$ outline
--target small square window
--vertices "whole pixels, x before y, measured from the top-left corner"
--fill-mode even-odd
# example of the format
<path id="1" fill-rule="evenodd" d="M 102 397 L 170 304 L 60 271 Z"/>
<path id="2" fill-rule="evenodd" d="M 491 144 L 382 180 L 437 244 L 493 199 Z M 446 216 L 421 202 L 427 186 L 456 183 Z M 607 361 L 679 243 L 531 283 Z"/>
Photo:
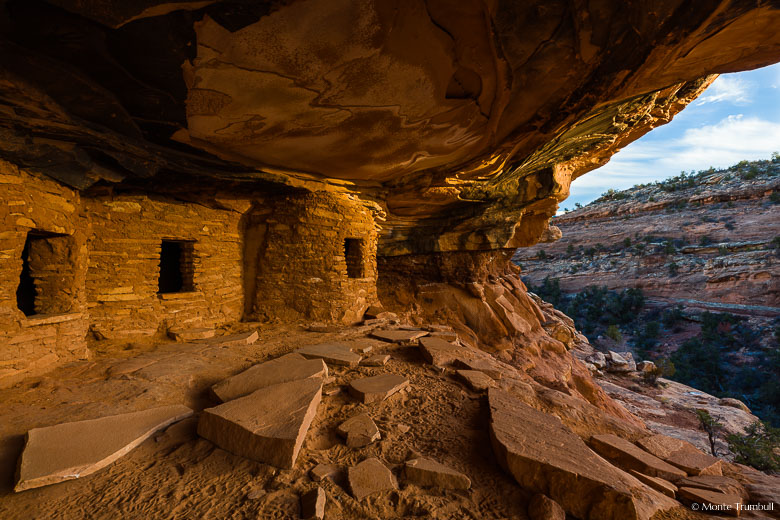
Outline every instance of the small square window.
<path id="1" fill-rule="evenodd" d="M 354 238 L 347 238 L 344 243 L 344 247 L 347 270 L 347 276 L 350 278 L 365 278 L 365 263 L 366 249 L 365 240 Z"/>
<path id="2" fill-rule="evenodd" d="M 161 245 L 160 256 L 159 293 L 174 293 L 194 291 L 194 241 L 176 240 L 163 240 Z"/>

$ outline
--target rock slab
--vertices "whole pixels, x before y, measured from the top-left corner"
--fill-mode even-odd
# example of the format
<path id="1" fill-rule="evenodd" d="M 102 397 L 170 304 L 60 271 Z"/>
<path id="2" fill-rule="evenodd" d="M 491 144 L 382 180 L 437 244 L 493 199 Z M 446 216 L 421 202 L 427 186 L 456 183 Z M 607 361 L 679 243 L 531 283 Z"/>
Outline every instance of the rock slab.
<path id="1" fill-rule="evenodd" d="M 300 354 L 309 359 L 322 359 L 327 363 L 344 366 L 357 366 L 362 358 L 359 354 L 353 353 L 348 345 L 341 343 L 324 343 L 322 344 L 307 346 L 297 350 L 296 353 Z"/>
<path id="2" fill-rule="evenodd" d="M 321 399 L 322 381 L 318 378 L 308 378 L 263 388 L 251 394 L 203 411 L 198 424 L 198 434 L 224 449 L 238 455 L 282 468 L 293 468 L 309 427 L 316 413 L 316 409 Z"/>
<path id="3" fill-rule="evenodd" d="M 313 377 L 324 378 L 328 376 L 328 370 L 323 359 L 307 359 L 301 355 L 293 353 L 262 363 L 253 366 L 245 371 L 224 380 L 212 387 L 212 393 L 223 402 L 229 401 L 249 394 L 266 387 L 286 382 Z"/>
<path id="4" fill-rule="evenodd" d="M 448 365 L 468 353 L 468 349 L 436 337 L 424 337 L 420 339 L 420 351 L 424 359 L 429 363 L 440 368 Z"/>
<path id="5" fill-rule="evenodd" d="M 371 457 L 348 469 L 348 480 L 352 494 L 355 499 L 360 500 L 368 496 L 376 493 L 398 489 L 397 481 L 391 471 L 377 458 Z"/>
<path id="6" fill-rule="evenodd" d="M 379 402 L 387 398 L 405 388 L 409 385 L 409 381 L 402 376 L 390 373 L 354 380 L 350 382 L 350 393 L 364 403 L 368 403 Z"/>
<path id="7" fill-rule="evenodd" d="M 480 392 L 485 391 L 488 389 L 496 386 L 495 380 L 483 372 L 478 370 L 458 370 L 457 373 L 460 378 L 466 383 L 468 387 L 475 391 Z"/>
<path id="8" fill-rule="evenodd" d="M 722 475 L 722 463 L 719 459 L 703 452 L 687 441 L 660 434 L 656 434 L 639 440 L 638 443 L 644 450 L 692 475 Z"/>
<path id="9" fill-rule="evenodd" d="M 707 513 L 732 516 L 738 517 L 740 512 L 737 504 L 743 502 L 739 496 L 698 488 L 680 487 L 677 495 L 684 504 L 692 506 L 696 505 L 697 510 Z"/>
<path id="10" fill-rule="evenodd" d="M 27 433 L 25 446 L 17 470 L 17 480 L 14 490 L 21 491 L 77 478 L 91 474 L 107 466 L 139 445 L 157 431 L 191 415 L 193 410 L 183 405 L 173 405 L 129 413 L 32 429 Z"/>
<path id="11" fill-rule="evenodd" d="M 380 367 L 386 365 L 389 360 L 391 356 L 387 354 L 376 354 L 363 359 L 359 364 L 363 366 L 376 367 Z"/>
<path id="12" fill-rule="evenodd" d="M 657 477 L 672 481 L 678 480 L 687 476 L 685 472 L 647 452 L 628 441 L 612 434 L 593 435 L 590 440 L 591 447 L 598 453 L 627 472 L 632 469 L 649 476 Z"/>
<path id="13" fill-rule="evenodd" d="M 305 520 L 323 520 L 325 515 L 325 507 L 327 499 L 325 491 L 322 488 L 318 487 L 304 494 L 301 498 L 301 518 Z"/>
<path id="14" fill-rule="evenodd" d="M 436 461 L 429 458 L 421 457 L 410 460 L 405 463 L 405 475 L 407 480 L 421 487 L 436 487 L 448 489 L 469 489 L 471 486 L 471 481 L 466 475 Z"/>
<path id="15" fill-rule="evenodd" d="M 491 388 L 488 392 L 491 443 L 499 463 L 526 489 L 545 494 L 557 502 L 572 516 L 584 519 L 617 520 L 648 519 L 657 511 L 678 507 L 677 502 L 642 486 L 640 482 L 614 467 L 598 456 L 576 435 L 563 425 L 557 417 L 537 410 L 520 401 L 518 397 L 506 390 Z"/>
<path id="16" fill-rule="evenodd" d="M 658 477 L 653 477 L 642 473 L 632 469 L 629 473 L 648 486 L 674 499 L 678 490 L 677 486 L 666 480 Z"/>
<path id="17" fill-rule="evenodd" d="M 413 341 L 428 335 L 428 331 L 414 330 L 380 330 L 371 332 L 370 336 L 381 340 L 393 343 L 404 343 Z"/>
<path id="18" fill-rule="evenodd" d="M 329 464 L 319 464 L 311 469 L 309 473 L 313 481 L 321 481 L 327 478 L 333 479 L 332 478 L 339 473 L 339 467 L 335 465 Z"/>
<path id="19" fill-rule="evenodd" d="M 363 447 L 381 438 L 380 432 L 376 424 L 367 414 L 363 413 L 352 417 L 337 427 L 337 432 L 346 439 L 346 443 L 348 447 L 355 448 Z"/>

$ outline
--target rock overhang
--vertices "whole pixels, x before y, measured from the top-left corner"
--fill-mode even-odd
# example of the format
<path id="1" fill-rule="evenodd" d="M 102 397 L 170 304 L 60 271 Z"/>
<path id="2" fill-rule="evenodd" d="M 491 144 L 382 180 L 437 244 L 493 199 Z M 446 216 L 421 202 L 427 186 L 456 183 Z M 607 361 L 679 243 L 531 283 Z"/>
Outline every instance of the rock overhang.
<path id="1" fill-rule="evenodd" d="M 539 238 L 574 178 L 605 163 L 618 149 L 671 118 L 700 93 L 718 73 L 755 68 L 780 60 L 780 7 L 776 2 L 742 3 L 713 0 L 698 6 L 671 0 L 649 9 L 642 3 L 619 3 L 601 9 L 550 2 L 414 2 L 295 0 L 249 4 L 229 1 L 170 2 L 149 0 L 131 5 L 111 0 L 11 0 L 0 7 L 0 22 L 3 26 L 0 92 L 6 102 L 0 117 L 1 157 L 83 190 L 96 183 L 140 183 L 152 191 L 166 191 L 183 179 L 222 183 L 226 180 L 355 194 L 385 214 L 378 252 L 382 256 L 465 250 L 491 250 L 530 245 Z"/>

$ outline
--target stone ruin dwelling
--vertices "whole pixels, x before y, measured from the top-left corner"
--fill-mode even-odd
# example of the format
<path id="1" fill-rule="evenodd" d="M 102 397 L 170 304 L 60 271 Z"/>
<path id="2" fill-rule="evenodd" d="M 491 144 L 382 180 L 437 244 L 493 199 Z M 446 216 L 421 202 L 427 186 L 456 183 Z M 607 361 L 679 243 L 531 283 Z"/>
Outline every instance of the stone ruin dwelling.
<path id="1" fill-rule="evenodd" d="M 490 407 L 508 408 L 544 428 L 559 414 L 573 444 L 597 432 L 636 440 L 645 426 L 603 392 L 569 349 L 583 339 L 564 316 L 529 295 L 510 259 L 515 250 L 556 234 L 547 224 L 576 178 L 606 163 L 616 151 L 675 116 L 720 74 L 756 68 L 780 61 L 780 4 L 776 0 L 634 1 L 605 3 L 530 1 L 305 0 L 243 1 L 0 0 L 0 387 L 12 392 L 60 370 L 124 356 L 119 345 L 201 341 L 251 322 L 261 330 L 291 330 L 287 347 L 298 347 L 300 324 L 324 333 L 342 330 L 403 330 L 429 326 L 478 358 L 476 372 L 499 362 L 519 380 L 513 391 L 533 412 L 491 393 Z M 585 509 L 563 492 L 521 477 L 525 469 L 502 462 L 520 488 L 546 494 L 578 518 L 647 518 L 663 505 L 623 509 L 624 494 Z M 7 409 L 7 439 L 52 423 Z M 13 502 L 2 488 L 0 517 L 21 517 L 22 502 Z M 375 505 L 375 509 L 343 511 L 344 518 L 397 515 Z M 97 414 L 74 412 L 73 420 L 110 415 L 110 407 Z M 20 450 L 8 447 L 11 467 Z M 158 510 L 139 517 L 166 517 Z M 258 348 L 254 360 L 272 353 Z"/>

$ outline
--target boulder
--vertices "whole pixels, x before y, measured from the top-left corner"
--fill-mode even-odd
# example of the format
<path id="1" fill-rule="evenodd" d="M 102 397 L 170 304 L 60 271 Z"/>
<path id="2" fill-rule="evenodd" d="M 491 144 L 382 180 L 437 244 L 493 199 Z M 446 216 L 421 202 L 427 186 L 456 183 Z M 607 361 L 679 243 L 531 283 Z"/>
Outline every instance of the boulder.
<path id="1" fill-rule="evenodd" d="M 273 360 L 258 364 L 236 375 L 222 381 L 212 387 L 212 393 L 223 402 L 242 397 L 262 388 L 286 382 L 313 377 L 324 378 L 328 376 L 328 370 L 323 359 L 307 359 L 300 354 L 292 353 Z"/>
<path id="2" fill-rule="evenodd" d="M 358 500 L 361 500 L 367 496 L 377 493 L 394 490 L 398 489 L 397 481 L 391 471 L 380 461 L 376 457 L 371 457 L 348 469 L 348 481 L 353 497 Z"/>
<path id="3" fill-rule="evenodd" d="M 416 340 L 429 334 L 427 331 L 419 330 L 381 330 L 377 331 L 371 331 L 370 336 L 381 340 L 393 343 L 404 343 Z"/>
<path id="4" fill-rule="evenodd" d="M 726 406 L 736 408 L 741 410 L 747 413 L 752 413 L 748 406 L 743 402 L 737 399 L 728 397 L 726 398 L 722 398 L 718 400 L 718 404 L 722 406 Z"/>
<path id="5" fill-rule="evenodd" d="M 743 501 L 739 496 L 705 489 L 698 488 L 680 487 L 678 491 L 678 497 L 681 502 L 692 507 L 701 512 L 738 517 L 740 513 L 738 505 Z"/>
<path id="6" fill-rule="evenodd" d="M 32 429 L 26 433 L 25 445 L 17 470 L 17 480 L 14 491 L 22 491 L 77 478 L 91 474 L 107 466 L 132 450 L 156 432 L 192 414 L 192 409 L 182 405 L 171 405 L 135 412 Z"/>
<path id="7" fill-rule="evenodd" d="M 639 362 L 636 366 L 637 371 L 641 373 L 645 373 L 654 371 L 657 368 L 654 362 L 647 360 Z"/>
<path id="8" fill-rule="evenodd" d="M 471 481 L 466 475 L 436 461 L 425 457 L 421 457 L 410 460 L 405 463 L 405 472 L 406 480 L 415 484 L 421 487 L 436 487 L 450 489 L 469 489 L 471 486 Z"/>
<path id="9" fill-rule="evenodd" d="M 619 353 L 613 351 L 609 351 L 606 357 L 607 365 L 607 371 L 617 373 L 632 372 L 636 370 L 636 364 L 633 359 L 633 355 L 629 352 Z"/>
<path id="10" fill-rule="evenodd" d="M 648 519 L 657 511 L 677 507 L 676 502 L 642 485 L 639 481 L 611 465 L 596 454 L 556 416 L 539 411 L 525 404 L 510 392 L 502 389 L 492 388 L 488 391 L 490 410 L 490 432 L 493 449 L 499 462 L 518 482 L 523 488 L 540 493 L 544 493 L 557 502 L 571 515 L 583 519 L 615 520 Z"/>
<path id="11" fill-rule="evenodd" d="M 599 369 L 604 369 L 607 365 L 607 360 L 605 356 L 602 352 L 595 352 L 589 356 L 585 359 Z"/>
<path id="12" fill-rule="evenodd" d="M 657 457 L 645 451 L 628 441 L 612 434 L 593 435 L 590 440 L 590 445 L 597 453 L 627 472 L 632 469 L 650 476 L 658 477 L 672 481 L 678 480 L 687 476 L 685 472 L 669 464 Z"/>
<path id="13" fill-rule="evenodd" d="M 635 470 L 630 470 L 629 473 L 645 484 L 654 489 L 672 498 L 675 498 L 678 487 L 663 478 L 649 476 Z"/>
<path id="14" fill-rule="evenodd" d="M 540 493 L 533 496 L 528 505 L 527 509 L 530 520 L 566 520 L 566 514 L 564 509 L 556 502 L 545 495 Z"/>
<path id="15" fill-rule="evenodd" d="M 297 353 L 309 359 L 322 359 L 327 363 L 335 365 L 348 366 L 357 366 L 362 358 L 359 354 L 352 352 L 349 346 L 343 343 L 323 343 L 321 344 L 306 346 L 295 351 Z"/>
<path id="16" fill-rule="evenodd" d="M 327 499 L 325 491 L 322 488 L 318 487 L 302 495 L 301 500 L 300 499 L 301 514 L 301 518 L 305 520 L 315 519 L 316 520 L 323 520 L 325 515 L 325 507 Z"/>
<path id="17" fill-rule="evenodd" d="M 457 374 L 472 390 L 480 392 L 496 386 L 495 380 L 480 370 L 458 370 Z"/>
<path id="18" fill-rule="evenodd" d="M 337 431 L 340 435 L 346 439 L 346 443 L 348 447 L 353 448 L 363 447 L 381 438 L 380 432 L 376 424 L 367 414 L 363 413 L 355 416 L 349 419 L 338 426 Z"/>
<path id="19" fill-rule="evenodd" d="M 267 387 L 245 396 L 203 411 L 198 424 L 198 434 L 224 449 L 238 455 L 282 468 L 292 468 L 295 462 L 321 398 L 322 382 L 320 378 L 308 378 Z"/>
<path id="20" fill-rule="evenodd" d="M 350 382 L 350 393 L 364 403 L 369 403 L 378 402 L 383 400 L 397 392 L 405 388 L 409 385 L 409 381 L 402 376 L 394 374 L 388 373 L 359 379 Z"/>

